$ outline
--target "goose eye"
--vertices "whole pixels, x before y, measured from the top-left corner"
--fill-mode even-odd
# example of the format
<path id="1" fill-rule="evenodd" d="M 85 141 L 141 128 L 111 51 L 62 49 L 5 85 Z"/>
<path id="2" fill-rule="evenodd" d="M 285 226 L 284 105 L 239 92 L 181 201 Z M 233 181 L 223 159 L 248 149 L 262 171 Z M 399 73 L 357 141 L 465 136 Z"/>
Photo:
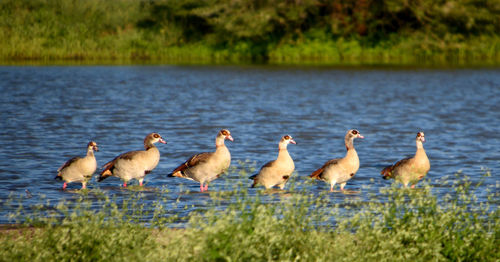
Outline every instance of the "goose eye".
<path id="1" fill-rule="evenodd" d="M 283 137 L 287 140 L 290 140 L 291 138 L 291 137 L 287 135 Z"/>
<path id="2" fill-rule="evenodd" d="M 155 138 L 159 138 L 159 135 L 158 134 L 154 134 L 153 137 Z"/>
<path id="3" fill-rule="evenodd" d="M 421 135 L 421 133 L 417 133 L 417 137 L 420 137 Z"/>
<path id="4" fill-rule="evenodd" d="M 354 135 L 357 135 L 358 133 L 358 131 L 357 130 L 353 130 L 351 133 Z"/>

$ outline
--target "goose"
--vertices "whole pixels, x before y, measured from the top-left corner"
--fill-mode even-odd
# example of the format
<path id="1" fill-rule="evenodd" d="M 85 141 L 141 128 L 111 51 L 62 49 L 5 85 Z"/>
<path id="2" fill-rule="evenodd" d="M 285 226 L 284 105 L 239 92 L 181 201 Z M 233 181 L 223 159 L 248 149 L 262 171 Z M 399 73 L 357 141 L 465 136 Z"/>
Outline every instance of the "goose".
<path id="1" fill-rule="evenodd" d="M 352 129 L 347 131 L 344 141 L 347 152 L 344 158 L 340 158 L 334 159 L 328 161 L 320 168 L 315 171 L 309 176 L 314 179 L 322 180 L 330 184 L 330 192 L 334 192 L 333 191 L 335 184 L 340 184 L 340 189 L 343 191 L 346 184 L 348 180 L 349 180 L 355 175 L 359 168 L 359 159 L 353 143 L 355 138 L 364 138 L 357 129 Z"/>
<path id="2" fill-rule="evenodd" d="M 58 173 L 55 179 L 64 180 L 63 188 L 61 189 L 65 190 L 67 186 L 67 183 L 76 182 L 82 183 L 82 189 L 86 189 L 86 184 L 91 178 L 95 171 L 96 171 L 97 165 L 96 159 L 94 155 L 94 151 L 98 151 L 98 147 L 96 142 L 90 141 L 87 146 L 87 152 L 86 156 L 82 158 L 77 156 L 70 159 L 63 164 L 57 171 Z"/>
<path id="3" fill-rule="evenodd" d="M 218 132 L 215 141 L 216 148 L 215 152 L 207 152 L 196 154 L 191 157 L 172 171 L 167 177 L 180 177 L 199 182 L 200 184 L 200 191 L 203 192 L 208 190 L 208 184 L 217 178 L 229 168 L 231 160 L 231 156 L 229 151 L 224 142 L 227 139 L 231 141 L 234 141 L 229 130 L 223 129 Z"/>
<path id="4" fill-rule="evenodd" d="M 417 149 L 415 155 L 411 157 L 403 159 L 397 162 L 393 165 L 389 165 L 380 172 L 384 179 L 388 179 L 393 178 L 397 181 L 401 183 L 406 187 L 411 183 L 411 188 L 414 188 L 417 182 L 424 178 L 430 169 L 430 162 L 423 147 L 423 143 L 425 142 L 425 137 L 424 132 L 418 132 L 416 138 L 416 145 Z"/>
<path id="5" fill-rule="evenodd" d="M 277 186 L 283 190 L 287 181 L 288 181 L 295 167 L 294 162 L 288 152 L 287 147 L 289 143 L 296 144 L 296 143 L 290 135 L 284 135 L 281 139 L 279 143 L 279 151 L 276 160 L 271 161 L 262 166 L 258 174 L 256 174 L 250 177 L 253 181 L 252 188 L 258 185 L 262 185 L 267 189 Z"/>
<path id="6" fill-rule="evenodd" d="M 114 176 L 119 178 L 124 182 L 122 187 L 126 187 L 128 182 L 132 179 L 137 179 L 142 187 L 145 176 L 151 172 L 158 165 L 160 158 L 160 153 L 158 149 L 154 144 L 158 142 L 166 144 L 166 141 L 157 133 L 149 133 L 144 140 L 144 146 L 145 150 L 126 152 L 116 157 L 111 161 L 105 164 L 101 173 L 98 179 L 98 183 L 110 176 Z"/>

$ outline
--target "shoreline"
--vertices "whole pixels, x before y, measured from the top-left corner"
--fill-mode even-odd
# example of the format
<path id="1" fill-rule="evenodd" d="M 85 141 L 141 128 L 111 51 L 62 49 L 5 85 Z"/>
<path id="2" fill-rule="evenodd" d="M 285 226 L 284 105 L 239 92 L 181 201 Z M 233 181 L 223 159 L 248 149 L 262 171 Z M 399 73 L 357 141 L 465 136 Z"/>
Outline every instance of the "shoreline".
<path id="1" fill-rule="evenodd" d="M 309 62 L 263 62 L 241 61 L 234 62 L 228 61 L 180 61 L 164 59 L 146 59 L 148 60 L 118 59 L 113 60 L 105 59 L 85 59 L 81 60 L 61 59 L 24 59 L 22 60 L 0 60 L 0 66 L 221 66 L 244 66 L 253 67 L 314 68 L 353 69 L 378 69 L 382 68 L 393 69 L 471 69 L 493 69 L 500 68 L 500 61 L 489 61 L 485 63 L 481 61 L 473 61 L 456 63 L 450 62 L 431 62 L 420 63 L 374 62 L 367 63 L 361 62 L 353 62 L 349 61 L 345 62 L 327 61 Z"/>

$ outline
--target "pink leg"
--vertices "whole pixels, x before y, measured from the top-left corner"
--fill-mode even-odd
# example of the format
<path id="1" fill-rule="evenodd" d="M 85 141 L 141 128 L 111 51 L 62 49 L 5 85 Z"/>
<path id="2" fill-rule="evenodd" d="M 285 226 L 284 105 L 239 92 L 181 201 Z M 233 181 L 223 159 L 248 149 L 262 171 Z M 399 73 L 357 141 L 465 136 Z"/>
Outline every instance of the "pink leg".
<path id="1" fill-rule="evenodd" d="M 143 187 L 143 181 L 139 181 L 141 187 L 142 185 Z"/>
<path id="2" fill-rule="evenodd" d="M 61 189 L 65 190 L 67 186 L 67 183 L 65 182 L 64 181 L 63 188 Z"/>
<path id="3" fill-rule="evenodd" d="M 123 187 L 127 187 L 127 183 L 125 181 L 123 184 Z"/>
<path id="4" fill-rule="evenodd" d="M 414 183 L 412 186 L 411 184 L 411 188 L 414 189 L 415 187 Z"/>
<path id="5" fill-rule="evenodd" d="M 86 189 L 86 183 L 82 183 L 82 188 L 80 189 Z"/>
<path id="6" fill-rule="evenodd" d="M 336 182 L 332 182 L 334 183 L 330 183 L 330 192 L 335 192 L 333 191 L 335 184 L 336 186 Z"/>
<path id="7" fill-rule="evenodd" d="M 204 191 L 208 191 L 208 184 L 205 184 L 204 189 Z"/>
<path id="8" fill-rule="evenodd" d="M 200 183 L 200 192 L 204 192 L 204 187 L 202 183 Z"/>

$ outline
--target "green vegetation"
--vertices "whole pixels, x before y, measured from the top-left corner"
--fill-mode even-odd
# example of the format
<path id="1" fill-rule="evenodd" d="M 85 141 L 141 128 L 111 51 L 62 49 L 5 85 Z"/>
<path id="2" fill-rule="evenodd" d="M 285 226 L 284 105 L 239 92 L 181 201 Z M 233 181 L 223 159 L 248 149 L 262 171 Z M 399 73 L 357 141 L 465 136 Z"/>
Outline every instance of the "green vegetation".
<path id="1" fill-rule="evenodd" d="M 283 63 L 376 64 L 445 64 L 449 63 L 470 64 L 497 64 L 500 60 L 500 2 L 495 0 L 456 0 L 440 1 L 424 0 L 414 1 L 392 0 L 340 0 L 330 1 L 318 0 L 288 1 L 268 0 L 159 0 L 153 1 L 113 0 L 1 0 L 0 5 L 0 61 L 4 63 L 29 60 L 40 61 L 127 62 L 209 63 L 254 62 Z"/>
<path id="2" fill-rule="evenodd" d="M 1 234 L 0 261 L 191 261 L 263 261 L 267 260 L 288 261 L 337 261 L 482 261 L 498 261 L 500 257 L 500 212 L 496 204 L 499 196 L 497 184 L 486 201 L 479 202 L 473 192 L 486 189 L 457 174 L 454 183 L 448 185 L 449 192 L 442 199 L 438 199 L 429 185 L 415 191 L 393 187 L 380 189 L 385 201 L 363 202 L 359 200 L 347 200 L 340 204 L 332 205 L 329 194 L 314 196 L 306 192 L 274 194 L 274 204 L 264 203 L 262 199 L 270 196 L 263 191 L 254 197 L 248 195 L 245 188 L 235 189 L 232 195 L 212 193 L 213 207 L 207 211 L 192 213 L 188 216 L 189 222 L 185 229 L 174 229 L 169 227 L 181 219 L 165 210 L 169 203 L 160 192 L 154 206 L 141 205 L 141 192 L 135 192 L 132 198 L 119 204 L 103 195 L 97 203 L 87 200 L 84 195 L 75 203 L 61 202 L 50 212 L 41 205 L 38 210 L 43 213 L 22 214 L 26 208 L 20 207 L 15 217 L 25 216 L 25 226 L 13 230 L 3 229 Z M 229 197 L 234 197 L 234 202 L 226 209 L 220 210 L 218 201 L 225 201 Z M 102 205 L 100 210 L 91 209 L 97 204 Z"/>

